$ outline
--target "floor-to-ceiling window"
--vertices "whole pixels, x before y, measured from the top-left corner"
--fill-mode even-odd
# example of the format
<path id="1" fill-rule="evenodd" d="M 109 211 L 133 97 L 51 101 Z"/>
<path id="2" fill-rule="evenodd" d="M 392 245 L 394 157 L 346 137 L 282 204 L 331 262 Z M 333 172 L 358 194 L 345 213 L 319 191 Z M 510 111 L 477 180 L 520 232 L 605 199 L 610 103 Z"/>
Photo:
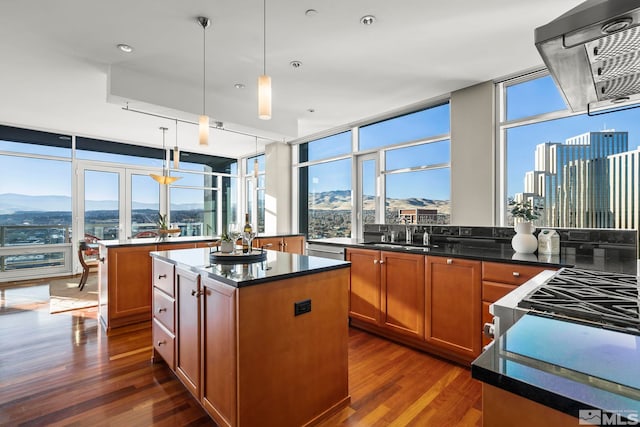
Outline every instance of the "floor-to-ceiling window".
<path id="1" fill-rule="evenodd" d="M 245 159 L 244 168 L 245 198 L 246 214 L 248 214 L 250 222 L 258 233 L 264 233 L 265 229 L 265 183 L 266 179 L 265 170 L 265 154 L 250 157 Z M 240 220 L 244 221 L 244 215 Z"/>
<path id="2" fill-rule="evenodd" d="M 430 107 L 370 123 L 364 123 L 347 131 L 302 143 L 298 147 L 299 157 L 297 167 L 299 182 L 299 229 L 310 238 L 362 236 L 364 224 L 379 223 L 394 223 L 410 221 L 423 224 L 447 224 L 450 218 L 450 114 L 448 102 L 442 102 Z"/>
<path id="3" fill-rule="evenodd" d="M 73 256 L 79 242 L 88 236 L 103 239 L 120 239 L 152 235 L 157 228 L 158 212 L 167 213 L 172 224 L 181 229 L 183 235 L 215 235 L 231 221 L 237 221 L 238 163 L 235 159 L 185 152 L 180 152 L 180 166 L 169 169 L 170 151 L 156 148 L 0 126 L 0 265 L 2 280 L 72 273 L 77 258 Z M 173 175 L 181 179 L 169 185 L 162 185 L 150 178 L 150 173 Z"/>
<path id="4" fill-rule="evenodd" d="M 341 133 L 302 144 L 299 148 L 299 158 L 300 166 L 299 171 L 300 231 L 304 233 L 310 238 L 343 237 L 351 237 L 352 223 L 352 156 L 352 131 L 346 131 Z"/>
<path id="5" fill-rule="evenodd" d="M 0 126 L 0 275 L 3 280 L 8 280 L 50 274 L 63 273 L 71 270 L 72 260 L 71 236 L 72 232 L 72 136 Z"/>
<path id="6" fill-rule="evenodd" d="M 499 205 L 499 222 L 509 226 L 513 221 L 509 213 L 509 204 L 513 201 L 527 201 L 540 208 L 539 226 L 571 228 L 637 228 L 640 212 L 639 177 L 640 151 L 640 109 L 633 108 L 607 112 L 601 111 L 590 114 L 568 110 L 551 77 L 544 70 L 498 83 L 500 122 L 498 126 L 499 154 L 501 199 Z"/>
<path id="7" fill-rule="evenodd" d="M 450 219 L 450 145 L 449 141 L 450 125 L 450 112 L 448 102 L 436 106 L 364 126 L 359 129 L 359 149 L 379 148 L 383 152 L 382 187 L 384 194 L 384 223 L 410 222 L 424 224 L 448 224 Z"/>

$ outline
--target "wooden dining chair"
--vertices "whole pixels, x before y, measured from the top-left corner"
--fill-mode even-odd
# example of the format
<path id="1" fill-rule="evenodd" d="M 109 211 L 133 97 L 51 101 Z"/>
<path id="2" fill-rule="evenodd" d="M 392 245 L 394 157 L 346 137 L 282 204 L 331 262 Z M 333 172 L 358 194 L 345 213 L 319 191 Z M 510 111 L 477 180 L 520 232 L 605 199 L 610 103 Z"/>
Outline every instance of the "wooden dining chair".
<path id="1" fill-rule="evenodd" d="M 86 253 L 90 251 L 93 254 L 95 250 L 94 248 L 90 248 L 86 241 L 80 241 L 79 246 L 78 253 L 78 257 L 81 265 L 83 269 L 79 284 L 78 286 L 80 291 L 82 291 L 87 281 L 88 277 L 91 267 L 97 267 L 99 260 L 96 258 L 86 258 Z"/>

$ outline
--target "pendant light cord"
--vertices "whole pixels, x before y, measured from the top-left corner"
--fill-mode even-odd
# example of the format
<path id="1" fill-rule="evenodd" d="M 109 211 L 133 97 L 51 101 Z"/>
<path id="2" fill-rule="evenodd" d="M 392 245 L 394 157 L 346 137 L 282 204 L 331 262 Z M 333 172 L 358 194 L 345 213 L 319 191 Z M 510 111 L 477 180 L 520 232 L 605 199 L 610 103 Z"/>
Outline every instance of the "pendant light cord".
<path id="1" fill-rule="evenodd" d="M 263 0 L 263 75 L 266 75 L 266 0 Z"/>
<path id="2" fill-rule="evenodd" d="M 203 110 L 202 115 L 206 115 L 206 31 L 207 25 L 203 23 Z"/>

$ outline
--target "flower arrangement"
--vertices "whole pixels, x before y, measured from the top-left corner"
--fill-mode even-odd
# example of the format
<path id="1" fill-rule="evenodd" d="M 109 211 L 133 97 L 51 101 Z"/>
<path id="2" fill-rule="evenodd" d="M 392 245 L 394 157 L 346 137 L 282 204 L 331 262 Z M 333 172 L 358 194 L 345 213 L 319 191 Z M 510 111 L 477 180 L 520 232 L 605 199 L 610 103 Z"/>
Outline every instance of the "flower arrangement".
<path id="1" fill-rule="evenodd" d="M 180 228 L 170 228 L 167 219 L 167 214 L 162 214 L 158 211 L 158 218 L 156 222 L 158 226 L 158 233 L 162 236 L 166 237 L 167 236 L 180 236 L 181 232 Z"/>
<path id="2" fill-rule="evenodd" d="M 162 230 L 167 230 L 168 228 L 167 220 L 167 216 L 165 213 L 164 215 L 159 212 L 158 213 L 158 217 L 157 222 L 156 220 L 159 229 Z"/>
<path id="3" fill-rule="evenodd" d="M 511 201 L 510 205 L 510 213 L 515 220 L 517 218 L 523 221 L 532 221 L 538 219 L 540 216 L 541 207 L 532 204 L 528 201 L 523 201 L 519 202 Z"/>

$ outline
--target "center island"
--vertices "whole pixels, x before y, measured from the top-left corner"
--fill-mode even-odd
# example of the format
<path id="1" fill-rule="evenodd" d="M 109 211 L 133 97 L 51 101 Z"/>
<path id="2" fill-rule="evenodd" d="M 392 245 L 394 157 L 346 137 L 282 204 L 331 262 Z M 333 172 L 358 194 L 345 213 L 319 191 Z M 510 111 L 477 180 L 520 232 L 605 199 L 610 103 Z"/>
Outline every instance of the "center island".
<path id="1" fill-rule="evenodd" d="M 302 426 L 315 424 L 349 404 L 348 379 L 348 310 L 350 262 L 267 250 L 265 260 L 250 263 L 239 261 L 211 263 L 211 248 L 151 251 L 153 266 L 153 334 L 154 362 L 161 357 L 219 426 Z"/>

